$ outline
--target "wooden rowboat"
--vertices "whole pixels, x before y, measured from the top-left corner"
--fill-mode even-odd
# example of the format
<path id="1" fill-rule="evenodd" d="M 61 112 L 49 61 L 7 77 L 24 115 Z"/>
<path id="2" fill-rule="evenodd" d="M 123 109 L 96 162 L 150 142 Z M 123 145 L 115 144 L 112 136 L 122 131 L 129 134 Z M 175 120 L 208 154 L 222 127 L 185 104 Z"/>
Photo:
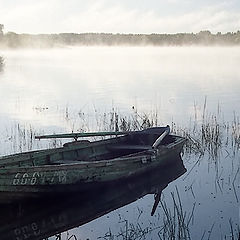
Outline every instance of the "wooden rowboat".
<path id="1" fill-rule="evenodd" d="M 142 173 L 158 166 L 162 166 L 171 164 L 170 158 L 172 154 L 178 154 L 181 152 L 185 139 L 181 137 L 169 134 L 170 130 L 168 126 L 166 127 L 160 127 L 150 128 L 142 131 L 130 132 L 114 133 L 115 137 L 103 140 L 90 142 L 85 140 L 70 142 L 59 148 L 36 151 L 11 155 L 0 158 L 0 198 L 3 196 L 16 197 L 17 199 L 21 197 L 38 196 L 44 194 L 60 193 L 70 191 L 79 191 L 80 185 L 85 186 L 99 182 L 104 182 L 116 180 Z M 47 137 L 62 137 L 57 135 Z M 74 138 L 79 137 L 74 134 Z M 46 138 L 45 136 L 38 138 Z M 103 136 L 103 133 L 98 134 Z M 63 137 L 70 137 L 65 135 Z"/>

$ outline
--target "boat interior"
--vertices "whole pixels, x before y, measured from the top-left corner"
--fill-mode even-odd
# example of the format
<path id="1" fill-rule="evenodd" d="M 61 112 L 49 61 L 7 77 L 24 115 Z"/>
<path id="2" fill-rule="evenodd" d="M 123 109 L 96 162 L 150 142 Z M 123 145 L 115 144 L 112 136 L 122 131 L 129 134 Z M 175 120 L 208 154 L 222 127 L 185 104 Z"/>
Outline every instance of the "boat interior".
<path id="1" fill-rule="evenodd" d="M 10 167 L 17 166 L 34 166 L 64 164 L 69 164 L 90 161 L 97 161 L 106 160 L 132 155 L 147 154 L 153 149 L 153 145 L 159 137 L 164 132 L 165 128 L 151 128 L 150 130 L 146 130 L 122 136 L 118 136 L 109 138 L 104 140 L 95 141 L 91 142 L 87 140 L 83 140 L 66 143 L 62 147 L 54 149 L 48 149 L 17 154 L 7 156 L 0 158 L 0 168 Z M 160 145 L 164 145 L 175 142 L 177 136 L 172 135 L 168 135 L 162 139 Z"/>
<path id="2" fill-rule="evenodd" d="M 158 134 L 150 134 L 152 135 L 140 134 L 136 135 L 132 134 L 134 135 L 130 135 L 103 140 L 94 142 L 84 141 L 77 141 L 70 143 L 64 144 L 65 151 L 62 152 L 62 156 L 59 160 L 55 160 L 53 155 L 49 161 L 52 163 L 72 163 L 78 161 L 97 161 L 106 160 L 132 155 L 147 154 L 148 150 L 153 150 L 153 145 L 156 140 L 159 136 Z M 161 145 L 164 145 L 175 142 L 175 136 L 171 135 L 167 135 L 161 142 Z M 66 149 L 69 148 L 69 151 Z"/>

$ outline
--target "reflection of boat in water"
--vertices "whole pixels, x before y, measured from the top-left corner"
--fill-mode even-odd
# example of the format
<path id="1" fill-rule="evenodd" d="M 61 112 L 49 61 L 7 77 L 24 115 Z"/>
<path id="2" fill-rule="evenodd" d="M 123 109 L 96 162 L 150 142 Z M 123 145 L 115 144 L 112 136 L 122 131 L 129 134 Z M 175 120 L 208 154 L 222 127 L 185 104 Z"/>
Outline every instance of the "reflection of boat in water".
<path id="1" fill-rule="evenodd" d="M 4 205 L 0 205 L 1 216 L 0 221 L 0 232 L 1 240 L 24 239 L 42 239 L 87 223 L 114 210 L 133 202 L 147 194 L 155 194 L 155 201 L 153 211 L 156 207 L 162 191 L 168 184 L 186 172 L 186 170 L 180 156 L 176 155 L 174 158 L 173 165 L 163 168 L 157 168 L 147 174 L 143 174 L 139 176 L 123 180 L 99 184 L 80 194 L 70 194 L 55 198 L 44 199 L 40 201 L 36 200 L 19 205 L 15 204 Z"/>

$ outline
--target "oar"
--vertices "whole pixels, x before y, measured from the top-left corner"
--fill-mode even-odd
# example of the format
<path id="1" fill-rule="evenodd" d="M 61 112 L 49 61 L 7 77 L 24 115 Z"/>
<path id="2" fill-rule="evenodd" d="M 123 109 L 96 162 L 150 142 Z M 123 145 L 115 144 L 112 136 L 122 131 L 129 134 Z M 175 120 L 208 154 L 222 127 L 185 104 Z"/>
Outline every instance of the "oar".
<path id="1" fill-rule="evenodd" d="M 154 200 L 154 204 L 152 208 L 151 215 L 152 216 L 153 216 L 160 201 L 162 190 L 157 193 L 155 193 L 154 198 L 155 202 Z M 166 185 L 167 187 L 167 184 Z"/>
<path id="2" fill-rule="evenodd" d="M 97 132 L 81 133 L 77 133 L 59 134 L 53 134 L 49 135 L 35 136 L 35 139 L 41 139 L 58 138 L 72 138 L 77 139 L 79 137 L 87 137 L 104 136 L 113 136 L 126 135 L 132 133 L 136 133 L 136 131 L 124 131 L 122 132 Z"/>
<path id="3" fill-rule="evenodd" d="M 163 139 L 170 133 L 170 128 L 168 124 L 166 127 L 166 130 L 158 137 L 154 143 L 153 142 L 152 148 L 155 149 L 159 146 Z"/>

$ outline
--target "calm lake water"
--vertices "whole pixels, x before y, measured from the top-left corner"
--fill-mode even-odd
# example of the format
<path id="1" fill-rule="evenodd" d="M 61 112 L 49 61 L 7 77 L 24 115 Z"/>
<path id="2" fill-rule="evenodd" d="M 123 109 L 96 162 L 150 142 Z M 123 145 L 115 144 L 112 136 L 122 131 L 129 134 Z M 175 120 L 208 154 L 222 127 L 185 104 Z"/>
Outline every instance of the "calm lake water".
<path id="1" fill-rule="evenodd" d="M 240 114 L 240 48 L 226 47 L 86 47 L 75 48 L 32 50 L 5 50 L 0 52 L 5 60 L 4 70 L 0 72 L 0 132 L 2 137 L 0 141 L 0 155 L 31 149 L 41 148 L 53 144 L 48 141 L 34 141 L 30 143 L 28 139 L 31 133 L 37 134 L 59 132 L 106 130 L 112 111 L 129 118 L 137 112 L 158 119 L 158 125 L 163 125 L 175 123 L 178 129 L 188 129 L 196 138 L 201 137 L 194 133 L 193 129 L 195 125 L 200 128 L 205 115 L 205 125 L 220 126 L 219 137 L 221 141 L 214 158 L 208 148 L 202 156 L 194 152 L 185 152 L 182 158 L 187 172 L 171 183 L 163 191 L 161 199 L 173 213 L 174 209 L 172 194 L 177 198 L 177 190 L 181 200 L 181 208 L 186 214 L 186 219 L 190 219 L 188 226 L 190 233 L 191 239 L 237 239 L 240 223 L 240 164 L 239 145 L 240 126 L 238 118 Z M 77 239 L 96 239 L 100 237 L 104 239 L 143 239 L 138 236 L 125 238 L 122 233 L 128 228 L 139 232 L 138 226 L 145 230 L 151 228 L 156 230 L 146 232 L 145 239 L 160 239 L 159 231 L 163 225 L 164 214 L 163 207 L 160 203 L 154 216 L 150 215 L 154 199 L 153 194 L 148 194 L 136 201 L 120 208 L 86 224 L 63 233 L 63 240 L 75 233 Z M 235 233 L 235 238 L 230 237 Z"/>

